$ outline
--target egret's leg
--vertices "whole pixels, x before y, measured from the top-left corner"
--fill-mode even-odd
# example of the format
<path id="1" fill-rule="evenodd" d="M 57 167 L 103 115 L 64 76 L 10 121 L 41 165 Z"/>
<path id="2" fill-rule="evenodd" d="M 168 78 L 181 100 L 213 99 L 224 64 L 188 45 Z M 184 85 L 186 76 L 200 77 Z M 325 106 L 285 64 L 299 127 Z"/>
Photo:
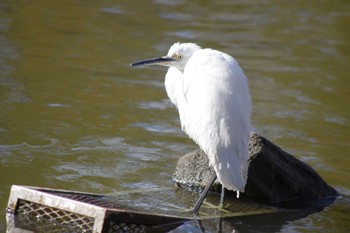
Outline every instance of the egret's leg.
<path id="1" fill-rule="evenodd" d="M 226 188 L 222 185 L 221 193 L 220 200 L 220 208 L 222 208 L 224 204 L 225 189 Z"/>
<path id="2" fill-rule="evenodd" d="M 197 214 L 200 207 L 208 192 L 210 188 L 216 179 L 217 177 L 216 173 L 214 171 L 214 173 L 210 179 L 208 184 L 207 184 L 205 188 L 201 194 L 194 207 L 192 211 L 196 214 Z"/>

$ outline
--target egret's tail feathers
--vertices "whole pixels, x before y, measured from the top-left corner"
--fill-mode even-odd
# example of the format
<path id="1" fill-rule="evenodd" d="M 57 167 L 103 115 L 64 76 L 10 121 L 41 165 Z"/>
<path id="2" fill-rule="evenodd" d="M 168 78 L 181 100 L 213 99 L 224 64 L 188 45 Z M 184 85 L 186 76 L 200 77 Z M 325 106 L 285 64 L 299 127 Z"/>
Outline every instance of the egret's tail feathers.
<path id="1" fill-rule="evenodd" d="M 247 179 L 247 172 L 248 168 L 247 155 L 241 156 L 236 155 L 232 154 L 232 150 L 225 149 L 227 151 L 221 151 L 220 158 L 216 158 L 210 165 L 212 165 L 217 175 L 218 180 L 226 189 L 240 192 L 244 192 L 245 187 Z M 247 151 L 243 153 L 249 153 Z M 237 193 L 237 198 L 239 195 Z"/>

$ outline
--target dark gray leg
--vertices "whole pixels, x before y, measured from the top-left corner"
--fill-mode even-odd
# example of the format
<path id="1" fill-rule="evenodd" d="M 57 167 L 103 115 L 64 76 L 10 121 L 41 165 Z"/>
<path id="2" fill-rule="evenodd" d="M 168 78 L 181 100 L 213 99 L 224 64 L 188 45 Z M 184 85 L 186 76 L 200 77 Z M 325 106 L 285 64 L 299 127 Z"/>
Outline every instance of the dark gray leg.
<path id="1" fill-rule="evenodd" d="M 201 194 L 194 207 L 192 211 L 193 211 L 193 213 L 197 214 L 200 207 L 208 192 L 210 188 L 216 179 L 217 177 L 215 171 L 214 173 L 210 179 L 208 184 L 207 184 L 205 188 Z"/>
<path id="2" fill-rule="evenodd" d="M 226 188 L 222 185 L 221 193 L 220 200 L 220 207 L 222 208 L 224 204 L 225 189 Z"/>

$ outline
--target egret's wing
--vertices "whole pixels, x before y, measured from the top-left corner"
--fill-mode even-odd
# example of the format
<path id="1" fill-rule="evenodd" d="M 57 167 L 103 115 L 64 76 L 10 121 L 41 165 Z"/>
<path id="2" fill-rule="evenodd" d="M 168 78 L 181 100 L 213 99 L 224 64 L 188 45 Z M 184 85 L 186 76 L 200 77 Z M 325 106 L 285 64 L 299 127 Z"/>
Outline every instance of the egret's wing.
<path id="1" fill-rule="evenodd" d="M 221 52 L 209 49 L 205 49 L 195 52 L 188 62 L 184 70 L 183 89 L 183 99 L 178 104 L 181 122 L 186 133 L 205 151 L 208 156 L 210 163 L 214 168 L 218 176 L 219 180 L 226 188 L 239 191 L 244 191 L 247 175 L 248 143 L 250 131 L 250 121 L 251 107 L 249 90 L 247 80 L 237 62 L 231 57 Z"/>

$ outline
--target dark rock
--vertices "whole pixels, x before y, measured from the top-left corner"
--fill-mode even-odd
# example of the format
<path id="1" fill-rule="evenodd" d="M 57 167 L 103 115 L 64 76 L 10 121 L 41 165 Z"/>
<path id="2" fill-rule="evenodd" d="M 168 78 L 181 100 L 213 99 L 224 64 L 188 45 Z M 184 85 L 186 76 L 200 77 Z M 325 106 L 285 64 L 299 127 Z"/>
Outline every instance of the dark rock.
<path id="1" fill-rule="evenodd" d="M 250 155 L 249 162 L 248 178 L 245 190 L 242 196 L 250 197 L 260 201 L 276 204 L 292 202 L 309 202 L 326 198 L 337 196 L 337 191 L 331 187 L 319 176 L 317 172 L 305 163 L 297 159 L 263 137 L 255 133 L 250 134 L 249 151 Z M 178 162 L 175 172 L 173 176 L 173 180 L 181 185 L 184 185 L 193 189 L 197 189 L 205 187 L 214 170 L 208 165 L 208 159 L 205 153 L 201 150 L 197 150 L 181 157 Z M 220 184 L 215 181 L 212 190 L 220 191 Z"/>

